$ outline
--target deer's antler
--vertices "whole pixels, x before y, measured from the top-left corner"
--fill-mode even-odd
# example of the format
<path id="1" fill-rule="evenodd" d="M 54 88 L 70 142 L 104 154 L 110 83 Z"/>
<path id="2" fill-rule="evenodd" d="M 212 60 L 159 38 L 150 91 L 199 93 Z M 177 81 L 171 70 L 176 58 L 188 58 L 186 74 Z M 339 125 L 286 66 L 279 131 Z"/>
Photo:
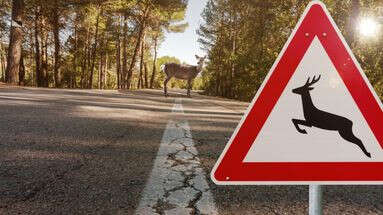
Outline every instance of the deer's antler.
<path id="1" fill-rule="evenodd" d="M 310 76 L 308 79 L 305 85 L 306 86 L 311 86 L 319 81 L 321 77 L 321 75 L 319 75 L 317 79 L 315 75 L 310 83 Z"/>
<path id="2" fill-rule="evenodd" d="M 310 81 L 310 77 L 309 76 L 304 86 L 308 86 L 308 85 Z"/>

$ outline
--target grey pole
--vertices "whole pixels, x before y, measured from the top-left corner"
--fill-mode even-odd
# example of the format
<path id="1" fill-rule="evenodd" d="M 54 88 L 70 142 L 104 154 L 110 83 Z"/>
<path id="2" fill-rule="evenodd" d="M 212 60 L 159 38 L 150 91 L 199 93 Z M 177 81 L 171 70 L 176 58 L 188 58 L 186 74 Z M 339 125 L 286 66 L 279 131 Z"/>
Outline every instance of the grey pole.
<path id="1" fill-rule="evenodd" d="M 309 188 L 309 215 L 323 215 L 322 210 L 322 185 L 310 185 Z"/>
<path id="2" fill-rule="evenodd" d="M 309 188 L 309 215 L 323 215 L 322 210 L 322 186 L 320 185 L 310 185 Z"/>

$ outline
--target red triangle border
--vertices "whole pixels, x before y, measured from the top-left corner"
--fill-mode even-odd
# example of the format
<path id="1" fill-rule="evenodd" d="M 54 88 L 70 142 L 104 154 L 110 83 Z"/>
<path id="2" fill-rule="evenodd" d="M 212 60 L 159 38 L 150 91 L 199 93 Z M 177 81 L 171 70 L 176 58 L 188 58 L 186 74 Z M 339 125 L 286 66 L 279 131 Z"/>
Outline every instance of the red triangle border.
<path id="1" fill-rule="evenodd" d="M 260 89 L 216 164 L 211 174 L 212 180 L 217 184 L 225 185 L 236 184 L 352 184 L 383 184 L 383 168 L 383 162 L 265 162 L 243 163 L 245 157 L 268 117 L 312 42 L 315 37 L 319 39 L 342 79 L 379 143 L 383 147 L 383 119 L 382 104 L 337 27 L 323 3 L 315 1 L 310 3 L 273 67 L 269 73 Z"/>

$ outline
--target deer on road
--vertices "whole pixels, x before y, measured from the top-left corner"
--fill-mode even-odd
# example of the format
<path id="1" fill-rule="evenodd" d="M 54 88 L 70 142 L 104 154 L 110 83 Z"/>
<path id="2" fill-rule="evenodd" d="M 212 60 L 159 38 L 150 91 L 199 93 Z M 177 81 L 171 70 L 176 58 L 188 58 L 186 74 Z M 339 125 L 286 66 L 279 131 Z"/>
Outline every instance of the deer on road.
<path id="1" fill-rule="evenodd" d="M 357 145 L 363 152 L 367 157 L 371 158 L 371 154 L 367 151 L 361 140 L 354 135 L 352 130 L 353 122 L 347 118 L 330 113 L 320 110 L 315 107 L 311 98 L 310 91 L 314 89 L 312 86 L 320 80 L 321 76 L 317 77 L 317 80 L 315 76 L 310 83 L 310 76 L 304 86 L 297 88 L 292 90 L 292 92 L 301 96 L 302 100 L 304 116 L 305 120 L 291 119 L 297 131 L 303 134 L 307 134 L 306 130 L 299 127 L 301 125 L 308 127 L 315 127 L 327 130 L 337 131 L 344 140 L 348 141 Z"/>
<path id="2" fill-rule="evenodd" d="M 166 77 L 164 83 L 164 92 L 165 96 L 168 96 L 167 89 L 167 84 L 173 76 L 174 77 L 183 80 L 187 80 L 188 87 L 187 88 L 187 96 L 191 97 L 190 96 L 190 91 L 192 86 L 192 82 L 195 78 L 202 70 L 204 62 L 206 58 L 207 57 L 200 57 L 197 55 L 194 57 L 196 57 L 198 61 L 198 65 L 196 66 L 186 65 L 182 65 L 174 63 L 170 63 L 162 65 L 161 69 L 166 75 Z"/>

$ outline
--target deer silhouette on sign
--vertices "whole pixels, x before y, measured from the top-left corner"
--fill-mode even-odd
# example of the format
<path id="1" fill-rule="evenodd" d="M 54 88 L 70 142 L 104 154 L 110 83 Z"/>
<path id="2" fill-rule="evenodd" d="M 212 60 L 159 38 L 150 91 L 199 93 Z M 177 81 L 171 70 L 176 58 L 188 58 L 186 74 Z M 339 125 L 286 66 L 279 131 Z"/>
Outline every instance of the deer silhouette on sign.
<path id="1" fill-rule="evenodd" d="M 302 86 L 292 90 L 292 92 L 301 96 L 302 100 L 304 116 L 305 120 L 293 119 L 292 120 L 293 123 L 298 132 L 303 134 L 307 134 L 306 130 L 299 127 L 301 125 L 308 127 L 315 127 L 327 130 L 338 131 L 341 137 L 345 140 L 355 144 L 360 148 L 367 157 L 371 158 L 371 154 L 367 151 L 361 140 L 354 135 L 352 130 L 353 122 L 347 118 L 330 113 L 320 110 L 314 106 L 311 98 L 310 91 L 314 89 L 312 86 L 320 80 L 321 76 L 317 78 L 315 76 L 310 83 L 310 76 L 304 86 Z"/>

